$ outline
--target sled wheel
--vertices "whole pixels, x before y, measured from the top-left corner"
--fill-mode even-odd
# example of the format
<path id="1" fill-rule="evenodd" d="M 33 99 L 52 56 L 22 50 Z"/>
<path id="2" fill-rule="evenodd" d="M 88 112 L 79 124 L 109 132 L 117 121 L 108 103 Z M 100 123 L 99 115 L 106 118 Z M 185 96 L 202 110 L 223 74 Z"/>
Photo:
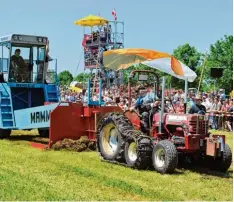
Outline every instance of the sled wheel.
<path id="1" fill-rule="evenodd" d="M 11 133 L 11 130 L 7 129 L 0 129 L 0 139 L 9 138 Z"/>
<path id="2" fill-rule="evenodd" d="M 38 129 L 39 136 L 42 137 L 48 138 L 49 136 L 49 130 L 47 129 Z"/>

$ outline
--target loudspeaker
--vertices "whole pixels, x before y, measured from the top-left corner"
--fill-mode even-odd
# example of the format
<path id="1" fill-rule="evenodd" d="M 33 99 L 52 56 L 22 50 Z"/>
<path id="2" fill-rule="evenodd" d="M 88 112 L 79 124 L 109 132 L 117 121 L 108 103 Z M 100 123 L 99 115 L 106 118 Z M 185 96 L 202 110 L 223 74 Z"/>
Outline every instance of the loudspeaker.
<path id="1" fill-rule="evenodd" d="M 219 78 L 223 76 L 223 68 L 211 68 L 210 71 L 210 76 L 213 78 Z"/>

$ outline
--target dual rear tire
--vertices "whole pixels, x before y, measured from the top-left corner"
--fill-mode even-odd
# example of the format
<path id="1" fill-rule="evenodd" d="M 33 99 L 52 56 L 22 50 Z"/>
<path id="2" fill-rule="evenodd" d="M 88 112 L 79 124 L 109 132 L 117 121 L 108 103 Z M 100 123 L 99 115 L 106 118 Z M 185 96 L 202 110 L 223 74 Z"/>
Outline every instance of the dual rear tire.
<path id="1" fill-rule="evenodd" d="M 105 160 L 127 164 L 127 166 L 135 168 L 143 168 L 147 167 L 149 161 L 147 157 L 151 155 L 152 151 L 151 144 L 151 140 L 148 136 L 144 136 L 140 131 L 136 130 L 132 124 L 128 120 L 124 115 L 112 113 L 103 118 L 100 123 L 98 127 L 97 138 L 97 147 L 101 157 Z M 140 151 L 141 147 L 143 147 L 144 151 Z"/>

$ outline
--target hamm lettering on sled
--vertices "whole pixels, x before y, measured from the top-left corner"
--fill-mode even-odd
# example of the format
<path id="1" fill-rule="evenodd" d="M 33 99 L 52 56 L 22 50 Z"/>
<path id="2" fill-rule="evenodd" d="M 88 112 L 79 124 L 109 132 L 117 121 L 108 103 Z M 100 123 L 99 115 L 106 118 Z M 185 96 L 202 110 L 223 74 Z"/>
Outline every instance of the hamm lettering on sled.
<path id="1" fill-rule="evenodd" d="M 49 120 L 51 110 L 47 111 L 46 109 L 45 111 L 37 112 L 32 112 L 30 115 L 31 119 L 31 123 L 37 123 L 48 122 Z"/>
<path id="2" fill-rule="evenodd" d="M 16 124 L 20 126 L 23 129 L 42 128 L 44 129 L 47 128 L 49 129 L 50 125 L 50 115 L 53 110 L 58 106 L 58 103 L 54 103 L 56 104 L 53 104 L 37 107 L 26 109 L 20 110 L 16 110 L 15 112 Z"/>

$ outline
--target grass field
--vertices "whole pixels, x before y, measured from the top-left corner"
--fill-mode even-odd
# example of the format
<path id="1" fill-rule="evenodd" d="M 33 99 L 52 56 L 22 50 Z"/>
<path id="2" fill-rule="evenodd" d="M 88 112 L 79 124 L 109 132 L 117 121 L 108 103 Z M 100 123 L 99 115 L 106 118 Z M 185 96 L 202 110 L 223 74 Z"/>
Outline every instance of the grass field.
<path id="1" fill-rule="evenodd" d="M 178 169 L 175 174 L 169 175 L 162 175 L 152 171 L 139 171 L 117 165 L 101 162 L 96 152 L 87 152 L 79 153 L 64 151 L 43 151 L 30 147 L 28 141 L 18 141 L 0 140 L 0 200 L 98 200 L 192 200 L 209 200 L 213 201 L 217 200 L 228 201 L 232 201 L 232 191 L 233 183 L 232 166 L 227 173 L 221 173 L 213 172 L 202 169 L 192 170 Z M 232 133 L 225 133 L 228 142 L 232 149 Z M 14 132 L 17 136 L 20 132 Z"/>

